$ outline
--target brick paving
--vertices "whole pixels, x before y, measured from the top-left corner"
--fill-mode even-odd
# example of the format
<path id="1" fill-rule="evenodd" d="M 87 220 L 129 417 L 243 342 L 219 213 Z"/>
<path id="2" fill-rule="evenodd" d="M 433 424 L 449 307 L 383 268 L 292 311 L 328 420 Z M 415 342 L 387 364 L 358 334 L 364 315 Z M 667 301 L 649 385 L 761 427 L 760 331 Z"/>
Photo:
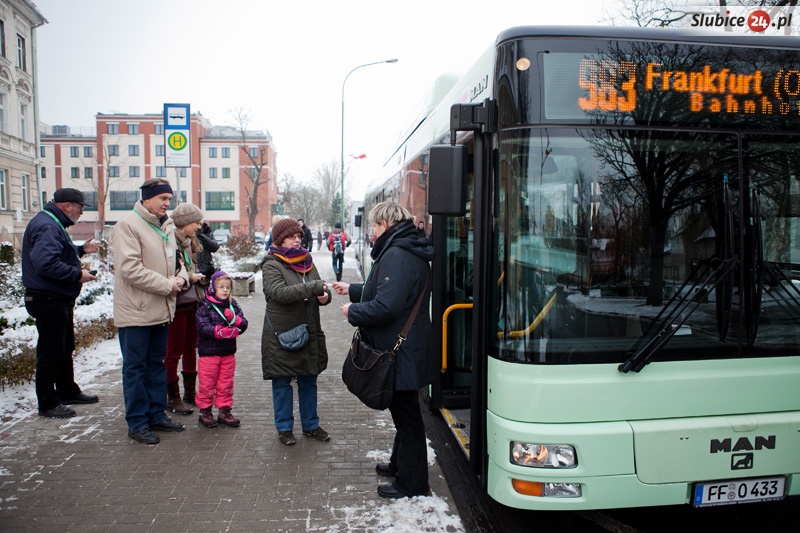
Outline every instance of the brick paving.
<path id="1" fill-rule="evenodd" d="M 259 273 L 255 293 L 238 299 L 252 327 L 240 338 L 237 362 L 234 414 L 243 421 L 239 428 L 220 427 L 208 429 L 197 424 L 197 409 L 191 416 L 172 416 L 188 426 L 183 433 L 159 433 L 162 443 L 150 447 L 129 439 L 124 418 L 120 369 L 100 377 L 93 384 L 82 384 L 87 392 L 96 393 L 102 398 L 99 404 L 76 407 L 78 417 L 62 420 L 40 418 L 35 415 L 6 429 L 0 427 L 0 530 L 5 532 L 32 531 L 128 532 L 267 531 L 379 531 L 386 528 L 385 518 L 395 503 L 380 499 L 374 490 L 384 480 L 376 475 L 373 467 L 378 460 L 387 460 L 394 432 L 389 413 L 367 409 L 345 389 L 339 374 L 353 330 L 338 309 L 344 297 L 334 296 L 334 302 L 321 311 L 330 356 L 329 369 L 319 377 L 319 412 L 322 426 L 331 434 L 331 442 L 320 443 L 302 435 L 295 398 L 297 446 L 287 447 L 278 442 L 273 420 L 270 383 L 261 378 L 260 345 L 264 306 Z M 430 480 L 434 498 L 414 499 L 414 506 L 429 506 L 457 519 L 457 511 L 438 464 L 430 465 Z M 334 280 L 328 252 L 315 253 L 315 262 L 324 279 Z M 358 281 L 353 254 L 348 250 L 343 280 Z"/>

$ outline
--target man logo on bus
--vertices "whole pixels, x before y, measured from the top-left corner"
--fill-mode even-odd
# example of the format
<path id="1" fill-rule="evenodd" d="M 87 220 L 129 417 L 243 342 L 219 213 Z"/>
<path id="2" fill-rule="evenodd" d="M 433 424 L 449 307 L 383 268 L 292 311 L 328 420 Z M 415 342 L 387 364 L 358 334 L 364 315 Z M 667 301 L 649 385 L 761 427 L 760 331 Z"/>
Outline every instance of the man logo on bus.
<path id="1" fill-rule="evenodd" d="M 731 470 L 752 469 L 753 467 L 754 453 L 746 453 L 744 454 L 733 454 L 731 457 Z"/>

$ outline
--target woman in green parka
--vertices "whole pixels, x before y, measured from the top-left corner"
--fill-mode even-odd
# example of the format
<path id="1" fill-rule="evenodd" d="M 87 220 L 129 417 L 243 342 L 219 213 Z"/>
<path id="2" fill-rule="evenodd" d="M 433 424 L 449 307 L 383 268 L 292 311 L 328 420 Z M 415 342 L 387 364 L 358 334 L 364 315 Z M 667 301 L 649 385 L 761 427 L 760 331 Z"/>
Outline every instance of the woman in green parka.
<path id="1" fill-rule="evenodd" d="M 301 247 L 303 232 L 301 225 L 294 219 L 284 219 L 277 222 L 272 229 L 273 240 L 267 256 L 262 264 L 263 288 L 267 304 L 262 336 L 262 363 L 263 379 L 272 381 L 272 393 L 275 422 L 280 442 L 286 445 L 295 445 L 294 429 L 292 377 L 296 379 L 298 390 L 298 400 L 303 434 L 320 441 L 328 441 L 330 437 L 326 431 L 320 427 L 317 411 L 317 376 L 326 369 L 328 360 L 324 333 L 321 327 L 319 306 L 331 303 L 331 293 L 326 283 L 322 281 L 308 251 Z M 277 335 L 304 323 L 308 325 L 309 343 L 298 351 L 286 351 L 278 342 Z"/>

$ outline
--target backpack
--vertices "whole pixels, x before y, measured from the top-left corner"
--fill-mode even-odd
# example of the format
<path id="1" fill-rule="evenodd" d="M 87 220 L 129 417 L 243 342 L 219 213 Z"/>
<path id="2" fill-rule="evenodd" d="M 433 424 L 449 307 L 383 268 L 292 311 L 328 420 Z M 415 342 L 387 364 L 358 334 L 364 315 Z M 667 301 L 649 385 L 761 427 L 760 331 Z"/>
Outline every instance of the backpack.
<path id="1" fill-rule="evenodd" d="M 343 253 L 342 234 L 335 234 L 333 238 L 334 238 L 334 253 L 338 255 Z"/>

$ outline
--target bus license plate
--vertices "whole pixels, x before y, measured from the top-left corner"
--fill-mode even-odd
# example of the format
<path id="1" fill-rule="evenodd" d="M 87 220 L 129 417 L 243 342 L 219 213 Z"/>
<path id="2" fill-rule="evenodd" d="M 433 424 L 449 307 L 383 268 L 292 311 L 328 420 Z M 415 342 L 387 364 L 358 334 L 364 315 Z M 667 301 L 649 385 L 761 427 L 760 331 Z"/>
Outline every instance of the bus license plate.
<path id="1" fill-rule="evenodd" d="M 700 507 L 783 500 L 785 492 L 785 478 L 781 477 L 759 478 L 709 482 L 695 484 L 693 506 Z"/>

